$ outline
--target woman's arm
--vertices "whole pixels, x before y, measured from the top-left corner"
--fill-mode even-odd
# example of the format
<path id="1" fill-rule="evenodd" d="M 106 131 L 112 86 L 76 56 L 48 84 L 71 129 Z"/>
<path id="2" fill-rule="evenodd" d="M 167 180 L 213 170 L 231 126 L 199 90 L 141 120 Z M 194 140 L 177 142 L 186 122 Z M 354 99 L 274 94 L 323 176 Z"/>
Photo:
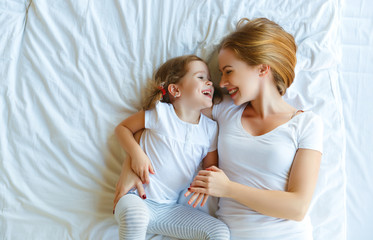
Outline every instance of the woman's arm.
<path id="1" fill-rule="evenodd" d="M 287 190 L 285 191 L 264 190 L 251 187 L 230 181 L 223 171 L 215 167 L 210 168 L 212 171 L 201 170 L 190 188 L 192 192 L 202 193 L 218 197 L 226 197 L 234 199 L 239 202 L 262 214 L 274 217 L 301 221 L 307 213 L 317 181 L 321 160 L 321 153 L 315 150 L 303 149 L 298 149 L 290 172 Z"/>
<path id="2" fill-rule="evenodd" d="M 132 189 L 132 188 L 136 188 L 140 197 L 144 199 L 146 198 L 145 192 L 142 183 L 141 179 L 133 172 L 130 166 L 130 158 L 128 155 L 124 161 L 122 165 L 122 168 L 120 176 L 116 185 L 116 189 L 115 193 L 113 211 L 113 215 L 117 203 L 120 199 L 123 196 L 128 193 L 128 191 Z"/>
<path id="3" fill-rule="evenodd" d="M 202 168 L 206 170 L 209 170 L 210 167 L 215 166 L 217 167 L 218 161 L 218 154 L 216 149 L 215 151 L 209 152 L 203 160 L 202 164 Z M 207 202 L 208 196 L 207 194 L 197 193 L 193 193 L 193 194 L 189 200 L 188 203 L 190 206 L 193 202 L 193 206 L 195 209 L 201 200 L 202 200 L 201 206 L 205 206 L 203 205 Z M 184 195 L 186 197 L 188 197 L 192 192 L 188 190 Z"/>
<path id="4" fill-rule="evenodd" d="M 115 128 L 115 132 L 120 144 L 127 153 L 132 159 L 130 165 L 132 169 L 140 178 L 144 183 L 149 183 L 149 172 L 154 174 L 153 168 L 149 159 L 133 136 L 137 131 L 145 129 L 145 111 L 140 111 L 134 114 L 123 121 Z"/>
<path id="5" fill-rule="evenodd" d="M 135 188 L 136 188 L 140 197 L 144 199 L 146 198 L 145 192 L 142 183 L 141 179 L 133 172 L 130 166 L 131 158 L 127 155 L 122 165 L 121 173 L 117 183 L 116 186 L 114 201 L 113 214 L 117 203 L 121 197 L 125 195 L 130 189 Z M 141 131 L 136 132 L 134 136 L 136 142 L 138 143 L 142 134 L 143 130 L 139 130 Z"/>

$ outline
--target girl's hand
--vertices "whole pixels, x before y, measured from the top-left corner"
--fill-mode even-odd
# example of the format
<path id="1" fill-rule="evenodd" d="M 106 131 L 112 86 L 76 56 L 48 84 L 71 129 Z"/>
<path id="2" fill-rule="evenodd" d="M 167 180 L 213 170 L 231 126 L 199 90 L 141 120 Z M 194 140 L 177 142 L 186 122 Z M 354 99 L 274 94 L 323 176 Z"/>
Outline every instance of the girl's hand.
<path id="1" fill-rule="evenodd" d="M 229 193 L 230 180 L 221 169 L 217 168 L 215 165 L 204 170 L 199 171 L 198 175 L 194 179 L 187 193 L 190 192 L 205 194 L 217 197 L 228 197 Z"/>
<path id="2" fill-rule="evenodd" d="M 129 167 L 125 162 L 122 169 L 120 177 L 116 185 L 116 189 L 115 193 L 113 211 L 113 215 L 117 203 L 123 195 L 124 196 L 130 190 L 135 187 L 138 191 L 139 196 L 143 199 L 147 198 L 146 197 L 144 189 L 142 183 L 140 179 Z M 124 160 L 129 162 L 129 159 Z"/>
<path id="3" fill-rule="evenodd" d="M 193 206 L 194 208 L 198 206 L 199 203 L 202 199 L 201 207 L 203 207 L 207 201 L 209 196 L 206 194 L 197 193 L 193 193 L 192 197 L 189 199 L 188 204 L 190 205 L 194 202 Z M 189 190 L 183 195 L 186 197 L 188 197 L 192 192 L 189 191 Z"/>
<path id="4" fill-rule="evenodd" d="M 143 184 L 148 184 L 149 182 L 149 171 L 151 174 L 155 174 L 153 167 L 150 160 L 146 154 L 142 151 L 138 153 L 137 156 L 134 156 L 131 161 L 131 167 L 134 172 L 141 180 Z"/>

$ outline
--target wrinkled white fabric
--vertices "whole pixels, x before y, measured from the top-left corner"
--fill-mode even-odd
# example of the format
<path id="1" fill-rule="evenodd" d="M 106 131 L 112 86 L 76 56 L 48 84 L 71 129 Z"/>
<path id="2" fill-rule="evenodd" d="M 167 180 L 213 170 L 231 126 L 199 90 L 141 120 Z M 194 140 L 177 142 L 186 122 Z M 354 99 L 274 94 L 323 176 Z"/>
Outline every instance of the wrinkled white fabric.
<path id="1" fill-rule="evenodd" d="M 277 22 L 295 36 L 298 47 L 297 57 L 296 78 L 285 98 L 298 109 L 311 110 L 325 119 L 324 150 L 322 165 L 311 216 L 316 240 L 331 239 L 344 239 L 346 218 L 345 211 L 344 141 L 345 137 L 341 113 L 342 105 L 339 94 L 337 65 L 340 61 L 340 43 L 337 38 L 340 22 L 341 0 L 258 1 L 224 0 L 209 1 L 169 0 L 109 1 L 71 0 L 2 0 L 0 4 L 0 213 L 0 239 L 61 239 L 117 239 L 118 227 L 112 214 L 112 209 L 115 187 L 125 155 L 114 135 L 114 127 L 131 114 L 139 110 L 146 85 L 155 69 L 169 58 L 186 54 L 197 54 L 209 62 L 212 78 L 215 82 L 219 81 L 215 48 L 226 34 L 233 31 L 238 20 L 242 17 L 266 17 Z"/>

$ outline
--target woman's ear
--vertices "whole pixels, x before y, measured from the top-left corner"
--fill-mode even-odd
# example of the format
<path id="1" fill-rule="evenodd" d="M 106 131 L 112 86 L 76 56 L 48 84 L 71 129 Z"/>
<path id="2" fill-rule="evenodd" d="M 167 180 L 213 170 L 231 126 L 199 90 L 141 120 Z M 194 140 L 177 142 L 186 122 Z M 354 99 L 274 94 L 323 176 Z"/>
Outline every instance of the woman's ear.
<path id="1" fill-rule="evenodd" d="M 260 64 L 259 67 L 259 76 L 262 77 L 266 76 L 269 72 L 270 70 L 270 66 L 266 64 Z"/>
<path id="2" fill-rule="evenodd" d="M 168 92 L 175 98 L 179 97 L 181 94 L 179 88 L 176 84 L 169 84 L 168 87 Z"/>

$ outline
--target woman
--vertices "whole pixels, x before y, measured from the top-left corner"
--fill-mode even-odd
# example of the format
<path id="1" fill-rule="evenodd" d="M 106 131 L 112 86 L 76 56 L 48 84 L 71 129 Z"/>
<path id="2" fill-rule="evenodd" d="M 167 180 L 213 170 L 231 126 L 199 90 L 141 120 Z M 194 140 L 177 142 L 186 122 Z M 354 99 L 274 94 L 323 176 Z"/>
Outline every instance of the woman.
<path id="1" fill-rule="evenodd" d="M 316 184 L 322 155 L 322 120 L 312 112 L 298 110 L 286 103 L 282 97 L 293 81 L 296 61 L 296 46 L 293 37 L 275 23 L 267 19 L 260 18 L 250 21 L 240 21 L 237 30 L 224 39 L 219 48 L 219 68 L 222 74 L 220 85 L 228 90 L 230 98 L 226 97 L 221 104 L 213 106 L 212 117 L 219 125 L 218 151 L 220 168 L 213 167 L 209 170 L 203 170 L 199 172 L 186 195 L 192 192 L 207 194 L 220 197 L 217 216 L 227 224 L 231 232 L 231 239 L 312 239 L 312 228 L 307 213 Z M 135 178 L 131 178 L 128 187 L 135 184 Z M 189 202 L 195 201 L 193 195 Z"/>

